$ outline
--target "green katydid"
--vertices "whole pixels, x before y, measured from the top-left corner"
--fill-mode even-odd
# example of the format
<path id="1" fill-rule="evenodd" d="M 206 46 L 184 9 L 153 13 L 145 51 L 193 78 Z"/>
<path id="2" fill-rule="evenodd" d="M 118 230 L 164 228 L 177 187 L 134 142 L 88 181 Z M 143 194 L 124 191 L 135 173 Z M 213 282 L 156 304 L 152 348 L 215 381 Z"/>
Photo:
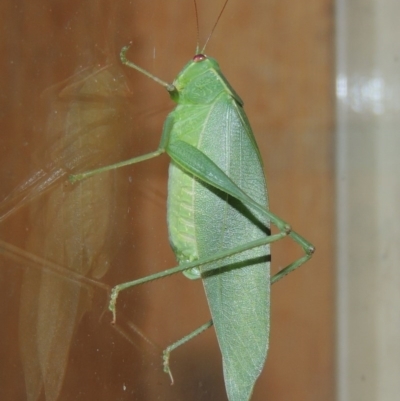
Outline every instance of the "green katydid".
<path id="1" fill-rule="evenodd" d="M 128 60 L 126 56 L 129 46 L 125 46 L 121 51 L 120 57 L 123 64 L 135 69 L 164 86 L 178 106 L 166 118 L 160 143 L 156 151 L 115 164 L 69 177 L 72 182 L 78 181 L 94 174 L 140 162 L 156 157 L 166 152 L 170 157 L 167 216 L 170 242 L 179 264 L 174 268 L 114 287 L 109 307 L 116 321 L 116 303 L 119 292 L 133 286 L 181 272 L 191 279 L 202 278 L 211 313 L 212 320 L 164 350 L 164 370 L 172 377 L 169 366 L 169 356 L 171 351 L 214 324 L 222 355 L 226 390 L 230 401 L 246 401 L 250 399 L 255 382 L 260 374 L 266 359 L 269 341 L 270 311 L 270 283 L 275 282 L 311 258 L 314 248 L 308 241 L 293 231 L 287 223 L 269 211 L 266 186 L 261 157 L 243 107 L 243 102 L 222 74 L 216 60 L 204 55 L 204 46 L 182 70 L 171 85 L 166 83 Z M 270 244 L 288 235 L 303 248 L 305 254 L 270 279 Z M 270 222 L 277 226 L 279 233 L 270 235 Z M 227 4 L 226 0 L 220 15 Z"/>

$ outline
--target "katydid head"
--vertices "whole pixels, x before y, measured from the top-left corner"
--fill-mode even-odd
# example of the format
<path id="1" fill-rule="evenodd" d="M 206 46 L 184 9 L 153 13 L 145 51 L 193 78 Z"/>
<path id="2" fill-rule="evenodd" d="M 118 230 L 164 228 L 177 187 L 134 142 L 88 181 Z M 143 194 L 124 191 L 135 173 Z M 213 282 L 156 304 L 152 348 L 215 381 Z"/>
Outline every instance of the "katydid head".
<path id="1" fill-rule="evenodd" d="M 194 56 L 185 66 L 175 79 L 172 85 L 167 88 L 172 99 L 179 104 L 195 104 L 202 105 L 211 103 L 222 93 L 235 99 L 239 105 L 243 105 L 243 102 L 221 72 L 219 64 L 215 59 L 200 53 Z"/>
<path id="2" fill-rule="evenodd" d="M 180 104 L 206 104 L 212 102 L 221 92 L 226 91 L 226 86 L 222 76 L 218 62 L 214 59 L 202 54 L 196 54 L 191 61 L 189 61 L 175 79 L 172 86 L 174 90 L 169 92 L 172 99 Z"/>
<path id="3" fill-rule="evenodd" d="M 178 75 L 171 86 L 166 87 L 172 99 L 179 104 L 206 104 L 211 102 L 222 92 L 228 90 L 241 102 L 221 73 L 219 65 L 215 59 L 207 57 L 204 53 L 206 47 L 219 21 L 229 0 L 226 0 L 208 37 L 201 51 L 199 49 L 199 21 L 196 0 L 194 0 L 195 13 L 196 17 L 197 35 L 197 42 L 196 53 L 192 60 L 188 63 Z"/>

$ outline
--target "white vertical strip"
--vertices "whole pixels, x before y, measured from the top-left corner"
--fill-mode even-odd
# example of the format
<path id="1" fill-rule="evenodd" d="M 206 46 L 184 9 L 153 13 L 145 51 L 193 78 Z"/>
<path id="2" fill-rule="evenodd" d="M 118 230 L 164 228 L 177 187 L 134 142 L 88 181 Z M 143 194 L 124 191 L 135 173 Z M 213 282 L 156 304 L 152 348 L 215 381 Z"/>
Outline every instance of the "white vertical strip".
<path id="1" fill-rule="evenodd" d="M 338 401 L 393 401 L 399 399 L 400 387 L 400 118 L 400 0 L 338 0 L 337 7 L 337 152 L 338 236 L 338 285 L 337 289 L 338 309 Z"/>
<path id="2" fill-rule="evenodd" d="M 378 197 L 378 228 L 379 236 L 378 240 L 377 293 L 376 325 L 377 349 L 378 361 L 377 359 L 378 385 L 377 392 L 379 400 L 386 401 L 400 399 L 400 22 L 400 2 L 396 0 L 386 0 L 384 7 L 377 8 L 376 22 L 377 30 L 377 36 L 376 63 L 379 67 L 378 85 L 379 91 L 380 113 L 377 128 L 379 137 L 377 153 Z"/>

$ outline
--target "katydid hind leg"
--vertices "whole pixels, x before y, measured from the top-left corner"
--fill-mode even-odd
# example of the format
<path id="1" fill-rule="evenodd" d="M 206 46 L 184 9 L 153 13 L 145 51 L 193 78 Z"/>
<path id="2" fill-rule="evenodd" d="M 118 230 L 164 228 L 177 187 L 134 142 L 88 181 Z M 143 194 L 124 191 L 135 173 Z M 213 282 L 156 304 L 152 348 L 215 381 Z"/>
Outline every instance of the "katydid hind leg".
<path id="1" fill-rule="evenodd" d="M 164 350 L 163 355 L 163 362 L 164 372 L 168 374 L 171 380 L 172 385 L 174 381 L 172 374 L 169 364 L 169 360 L 171 352 L 192 339 L 205 331 L 213 325 L 213 321 L 211 320 L 209 321 L 190 333 L 179 340 L 170 345 Z"/>
<path id="2" fill-rule="evenodd" d="M 182 263 L 172 268 L 128 282 L 117 285 L 112 289 L 110 298 L 109 309 L 112 313 L 113 317 L 112 323 L 116 323 L 116 304 L 118 296 L 120 292 L 129 288 L 162 278 L 191 269 L 209 264 L 219 260 L 222 260 L 236 254 L 255 248 L 278 241 L 288 235 L 284 232 L 268 236 L 263 237 L 257 240 L 249 242 L 231 249 L 222 251 L 213 255 L 212 255 L 198 259 L 192 262 Z M 213 269 L 207 270 L 207 275 L 211 273 Z M 218 269 L 223 270 L 220 266 Z M 198 278 L 202 278 L 200 275 Z"/>
<path id="3" fill-rule="evenodd" d="M 166 151 L 170 156 L 180 167 L 200 180 L 234 197 L 250 208 L 260 212 L 276 226 L 277 226 L 280 232 L 290 236 L 295 242 L 299 244 L 304 251 L 305 255 L 308 256 L 307 260 L 311 257 L 315 250 L 314 246 L 296 232 L 292 231 L 290 226 L 279 217 L 254 201 L 235 184 L 215 163 L 199 150 L 191 145 L 182 141 L 175 141 L 172 145 L 168 145 Z"/>
<path id="4" fill-rule="evenodd" d="M 281 270 L 273 276 L 271 278 L 271 284 L 273 284 L 292 272 L 305 263 L 312 257 L 312 253 L 310 254 L 306 254 L 296 260 Z"/>

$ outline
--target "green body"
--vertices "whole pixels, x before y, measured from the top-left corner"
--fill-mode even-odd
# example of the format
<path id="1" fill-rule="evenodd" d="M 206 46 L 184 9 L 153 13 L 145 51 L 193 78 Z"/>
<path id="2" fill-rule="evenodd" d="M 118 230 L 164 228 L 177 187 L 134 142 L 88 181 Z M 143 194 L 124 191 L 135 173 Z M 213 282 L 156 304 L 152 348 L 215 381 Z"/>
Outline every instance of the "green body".
<path id="1" fill-rule="evenodd" d="M 223 77 L 216 61 L 208 58 L 201 61 L 188 63 L 173 83 L 180 96 L 172 96 L 179 104 L 168 117 L 164 130 L 163 139 L 167 142 L 166 150 L 169 154 L 169 146 L 177 140 L 189 143 L 207 156 L 248 195 L 259 204 L 267 207 L 267 194 L 261 159 L 249 124 L 242 106 L 242 102 Z M 199 268 L 205 289 L 223 358 L 224 374 L 230 400 L 247 400 L 265 362 L 268 347 L 269 329 L 270 284 L 269 265 L 269 245 L 265 245 Z M 239 201 L 195 178 L 172 161 L 169 172 L 168 203 L 168 222 L 170 242 L 179 262 L 193 261 L 265 237 L 269 232 L 269 223 L 265 217 L 253 213 Z M 196 277 L 196 270 L 187 274 Z M 207 273 L 216 267 L 220 269 Z"/>
<path id="2" fill-rule="evenodd" d="M 260 155 L 240 99 L 223 76 L 216 61 L 201 54 L 194 56 L 177 77 L 173 84 L 168 84 L 126 59 L 126 53 L 129 47 L 124 47 L 121 52 L 121 59 L 124 64 L 139 71 L 164 86 L 178 105 L 166 120 L 160 145 L 156 151 L 105 167 L 70 177 L 71 183 L 102 172 L 151 159 L 167 152 L 171 158 L 168 197 L 168 221 L 170 242 L 180 265 L 133 281 L 115 286 L 112 291 L 109 308 L 116 320 L 116 304 L 119 292 L 140 284 L 181 272 L 191 279 L 202 278 L 212 316 L 212 322 L 208 322 L 168 347 L 164 352 L 164 370 L 172 376 L 169 364 L 170 353 L 175 349 L 214 324 L 223 358 L 225 383 L 229 401 L 249 401 L 256 380 L 262 370 L 268 351 L 270 311 L 270 285 L 309 260 L 315 249 L 308 241 L 292 230 L 290 226 L 268 209 L 265 180 Z M 288 236 L 302 247 L 304 255 L 270 278 L 270 244 Z M 269 228 L 270 221 L 277 226 L 279 233 L 271 235 Z"/>

